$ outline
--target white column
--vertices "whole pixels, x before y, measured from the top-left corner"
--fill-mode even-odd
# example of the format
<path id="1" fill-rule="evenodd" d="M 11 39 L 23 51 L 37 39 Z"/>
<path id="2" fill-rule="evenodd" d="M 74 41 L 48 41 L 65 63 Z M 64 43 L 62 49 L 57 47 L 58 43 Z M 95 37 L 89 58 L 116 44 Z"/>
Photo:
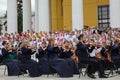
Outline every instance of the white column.
<path id="1" fill-rule="evenodd" d="M 38 0 L 35 0 L 35 32 L 39 32 L 39 19 L 38 16 L 39 18 L 38 13 L 39 15 L 38 11 L 39 13 L 39 9 L 38 6 L 39 8 Z"/>
<path id="2" fill-rule="evenodd" d="M 17 32 L 17 0 L 7 0 L 7 31 L 8 33 L 12 33 Z"/>
<path id="3" fill-rule="evenodd" d="M 120 0 L 110 0 L 110 26 L 113 28 L 120 28 Z"/>
<path id="4" fill-rule="evenodd" d="M 31 21 L 32 23 L 31 16 L 32 16 L 31 11 L 31 0 L 23 0 L 23 32 L 27 32 L 25 31 L 30 30 L 30 32 L 32 28 Z"/>
<path id="5" fill-rule="evenodd" d="M 49 32 L 50 30 L 50 13 L 49 8 L 50 10 L 49 1 L 50 0 L 39 0 L 39 31 L 44 31 Z"/>
<path id="6" fill-rule="evenodd" d="M 83 0 L 72 0 L 72 30 L 79 29 L 83 29 Z"/>

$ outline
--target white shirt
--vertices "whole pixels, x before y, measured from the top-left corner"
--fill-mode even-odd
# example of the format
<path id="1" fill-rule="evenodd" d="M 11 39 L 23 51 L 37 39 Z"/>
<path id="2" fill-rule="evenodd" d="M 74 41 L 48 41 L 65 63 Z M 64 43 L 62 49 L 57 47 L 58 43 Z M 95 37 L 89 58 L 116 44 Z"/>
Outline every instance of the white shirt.
<path id="1" fill-rule="evenodd" d="M 95 48 L 92 52 L 91 54 L 90 52 L 90 57 L 95 57 L 95 56 L 98 52 L 99 54 L 102 49 L 101 47 L 97 49 Z"/>

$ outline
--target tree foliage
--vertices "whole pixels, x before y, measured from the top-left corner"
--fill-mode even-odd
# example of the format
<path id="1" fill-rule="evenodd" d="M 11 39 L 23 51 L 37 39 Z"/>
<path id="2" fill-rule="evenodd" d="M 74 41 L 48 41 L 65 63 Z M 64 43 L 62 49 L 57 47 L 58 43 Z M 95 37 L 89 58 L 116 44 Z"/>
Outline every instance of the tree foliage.
<path id="1" fill-rule="evenodd" d="M 20 34 L 23 30 L 23 1 L 21 0 L 17 0 L 17 13 L 18 25 L 18 31 Z"/>
<path id="2" fill-rule="evenodd" d="M 2 30 L 2 25 L 0 23 L 0 35 Z"/>

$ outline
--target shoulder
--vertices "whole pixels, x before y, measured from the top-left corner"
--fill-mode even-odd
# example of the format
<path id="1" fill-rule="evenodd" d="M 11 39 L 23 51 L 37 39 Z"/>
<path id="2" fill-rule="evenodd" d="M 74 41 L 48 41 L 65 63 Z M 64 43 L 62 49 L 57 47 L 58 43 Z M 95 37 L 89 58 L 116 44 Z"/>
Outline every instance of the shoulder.
<path id="1" fill-rule="evenodd" d="M 6 49 L 4 47 L 0 50 L 2 51 L 6 51 Z"/>
<path id="2" fill-rule="evenodd" d="M 53 48 L 53 47 L 49 45 L 47 48 L 48 50 L 52 50 Z"/>
<path id="3" fill-rule="evenodd" d="M 27 48 L 24 46 L 20 49 L 24 49 L 23 50 Z"/>

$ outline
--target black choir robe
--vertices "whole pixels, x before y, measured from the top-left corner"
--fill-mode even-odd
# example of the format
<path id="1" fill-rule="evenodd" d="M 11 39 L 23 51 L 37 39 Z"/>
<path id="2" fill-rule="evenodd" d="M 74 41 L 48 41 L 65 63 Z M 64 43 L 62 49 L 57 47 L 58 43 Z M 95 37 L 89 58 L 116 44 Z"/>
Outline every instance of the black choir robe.
<path id="1" fill-rule="evenodd" d="M 59 56 L 59 57 L 65 60 L 66 60 L 66 61 L 70 67 L 73 74 L 79 74 L 78 64 L 70 57 L 74 54 L 70 51 L 64 51 L 63 48 Z"/>
<path id="2" fill-rule="evenodd" d="M 100 60 L 96 58 L 90 58 L 89 51 L 91 50 L 88 50 L 89 45 L 88 47 L 88 45 L 84 45 L 80 40 L 79 43 L 77 45 L 76 53 L 78 56 L 78 58 L 80 62 L 79 63 L 79 67 L 81 63 L 84 64 L 88 64 L 89 65 L 87 69 L 87 71 L 88 69 L 87 74 L 91 74 L 96 72 L 97 69 L 99 71 L 99 75 L 103 75 L 104 74 L 104 70 L 103 65 L 101 61 L 102 60 Z"/>
<path id="3" fill-rule="evenodd" d="M 31 55 L 35 53 L 31 51 L 33 50 L 27 48 L 23 46 L 21 49 L 22 53 L 23 54 L 19 55 L 19 59 L 21 62 L 25 70 L 28 70 L 30 76 L 33 77 L 37 77 L 41 75 L 41 73 L 39 69 L 38 64 L 37 62 L 31 59 Z"/>
<path id="4" fill-rule="evenodd" d="M 53 47 L 49 45 L 46 50 L 39 49 L 38 60 L 39 58 L 39 64 L 43 66 L 41 67 L 43 71 L 43 72 L 48 73 L 50 73 L 51 69 L 53 69 L 51 70 L 57 72 L 60 76 L 61 77 L 72 77 L 73 75 L 71 71 L 69 66 L 65 60 L 63 59 L 58 58 L 58 53 L 56 53 L 56 47 Z M 46 72 L 47 71 L 49 72 Z"/>
<path id="5" fill-rule="evenodd" d="M 2 55 L 3 59 L 3 65 L 4 63 L 7 67 L 8 71 L 8 76 L 17 76 L 21 74 L 22 72 L 21 62 L 18 60 L 11 60 L 9 57 L 9 52 L 4 48 L 2 48 L 2 53 L 3 57 Z"/>

